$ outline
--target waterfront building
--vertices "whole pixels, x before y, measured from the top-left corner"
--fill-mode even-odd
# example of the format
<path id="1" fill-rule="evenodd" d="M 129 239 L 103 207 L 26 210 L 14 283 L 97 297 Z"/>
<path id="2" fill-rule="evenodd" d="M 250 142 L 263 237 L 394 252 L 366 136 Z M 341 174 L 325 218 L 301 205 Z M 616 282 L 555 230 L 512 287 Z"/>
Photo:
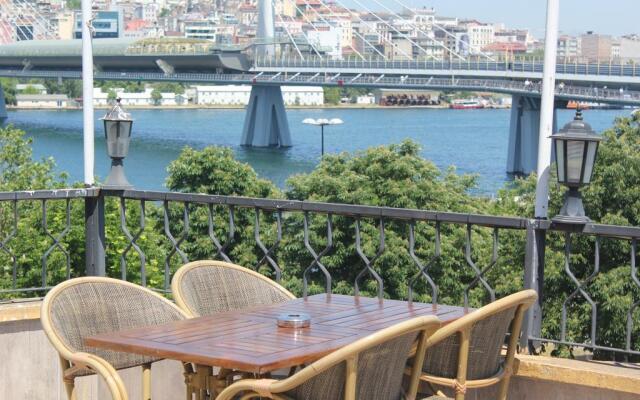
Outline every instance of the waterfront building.
<path id="1" fill-rule="evenodd" d="M 187 97 L 183 95 L 178 95 L 174 93 L 161 93 L 161 98 L 156 102 L 153 98 L 153 88 L 146 88 L 144 92 L 136 93 L 131 93 L 125 92 L 123 88 L 115 88 L 110 90 L 114 92 L 115 96 L 121 99 L 121 104 L 128 106 L 136 106 L 140 107 L 155 106 L 173 106 L 182 105 L 187 103 Z M 100 88 L 94 88 L 93 95 L 93 100 L 94 106 L 105 107 L 111 105 L 113 102 L 113 96 L 110 100 L 109 92 L 105 92 Z"/>
<path id="2" fill-rule="evenodd" d="M 95 18 L 92 23 L 95 33 L 94 31 L 93 39 L 108 38 L 119 38 L 124 36 L 124 20 L 122 10 L 113 10 L 111 11 L 95 11 Z M 75 21 L 74 34 L 75 39 L 82 39 L 82 13 L 78 10 L 74 16 Z"/>
<path id="3" fill-rule="evenodd" d="M 480 53 L 483 48 L 489 45 L 494 42 L 494 26 L 489 24 L 484 24 L 474 21 L 467 24 L 467 32 L 469 43 L 469 50 L 471 54 L 476 54 Z"/>
<path id="4" fill-rule="evenodd" d="M 188 19 L 184 21 L 184 36 L 187 38 L 206 39 L 215 41 L 216 37 L 217 29 L 217 24 L 213 21 L 209 19 L 196 18 L 192 19 Z"/>
<path id="5" fill-rule="evenodd" d="M 74 39 L 74 16 L 73 12 L 69 11 L 62 11 L 57 13 L 52 21 L 53 25 L 56 27 L 57 33 L 57 37 L 62 40 Z"/>
<path id="6" fill-rule="evenodd" d="M 581 48 L 581 38 L 567 35 L 564 35 L 559 37 L 558 41 L 557 54 L 559 58 L 564 59 L 576 59 L 581 56 L 582 51 Z"/>
<path id="7" fill-rule="evenodd" d="M 612 56 L 612 46 L 613 40 L 610 35 L 604 35 L 596 34 L 590 31 L 581 36 L 581 56 L 588 61 L 609 60 Z"/>
<path id="8" fill-rule="evenodd" d="M 67 95 L 61 94 L 16 94 L 16 106 L 20 108 L 49 109 L 64 108 L 68 107 L 70 102 Z"/>
<path id="9" fill-rule="evenodd" d="M 198 105 L 215 105 L 238 106 L 246 106 L 249 102 L 251 90 L 251 86 L 247 85 L 221 85 L 217 86 L 195 86 L 195 92 L 194 103 Z M 324 93 L 322 87 L 292 86 L 282 86 L 282 93 L 285 105 L 291 106 L 295 105 L 304 106 L 320 106 L 324 104 Z"/>
<path id="10" fill-rule="evenodd" d="M 620 58 L 625 62 L 631 61 L 636 62 L 640 62 L 640 37 L 637 35 L 628 35 L 620 38 Z"/>
<path id="11" fill-rule="evenodd" d="M 317 49 L 323 49 L 328 56 L 335 58 L 342 58 L 342 45 L 341 47 L 342 34 L 341 30 L 329 25 L 325 25 L 323 26 L 319 26 L 317 30 L 308 31 L 307 36 L 310 44 Z"/>
<path id="12" fill-rule="evenodd" d="M 366 94 L 368 95 L 357 96 L 356 99 L 356 104 L 363 105 L 372 105 L 376 103 L 376 101 L 375 96 L 371 94 Z"/>

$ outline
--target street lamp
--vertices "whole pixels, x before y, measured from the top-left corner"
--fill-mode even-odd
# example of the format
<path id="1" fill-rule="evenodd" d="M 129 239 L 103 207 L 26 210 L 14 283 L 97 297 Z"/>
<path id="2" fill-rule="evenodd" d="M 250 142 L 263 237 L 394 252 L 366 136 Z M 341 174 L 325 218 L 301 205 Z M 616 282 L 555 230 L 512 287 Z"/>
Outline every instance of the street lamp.
<path id="1" fill-rule="evenodd" d="M 553 218 L 553 222 L 568 224 L 585 224 L 591 221 L 585 214 L 581 195 L 579 187 L 590 184 L 599 144 L 602 138 L 596 134 L 588 123 L 584 122 L 581 110 L 578 109 L 574 120 L 565 125 L 560 131 L 551 136 L 554 145 L 556 161 L 558 182 L 567 186 L 569 190 L 566 195 L 563 206 L 558 216 Z"/>
<path id="2" fill-rule="evenodd" d="M 341 119 L 337 118 L 329 119 L 322 118 L 318 119 L 308 118 L 301 121 L 305 124 L 320 126 L 321 128 L 321 155 L 324 156 L 324 127 L 327 125 L 339 125 L 345 123 Z"/>
<path id="3" fill-rule="evenodd" d="M 129 189 L 133 187 L 128 181 L 124 173 L 123 160 L 128 154 L 133 121 L 130 114 L 123 109 L 120 104 L 121 99 L 118 98 L 115 105 L 102 119 L 104 123 L 105 136 L 107 147 L 108 156 L 112 159 L 111 170 L 103 186 L 104 188 L 120 190 Z"/>

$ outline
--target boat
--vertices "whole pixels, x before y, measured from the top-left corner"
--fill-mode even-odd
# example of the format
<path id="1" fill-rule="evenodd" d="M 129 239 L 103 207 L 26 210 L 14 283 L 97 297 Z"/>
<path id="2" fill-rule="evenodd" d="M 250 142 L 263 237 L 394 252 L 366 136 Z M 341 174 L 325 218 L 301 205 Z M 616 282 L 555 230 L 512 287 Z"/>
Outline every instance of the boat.
<path id="1" fill-rule="evenodd" d="M 481 102 L 476 99 L 456 99 L 451 102 L 450 107 L 452 109 L 479 109 L 484 108 L 484 106 Z"/>

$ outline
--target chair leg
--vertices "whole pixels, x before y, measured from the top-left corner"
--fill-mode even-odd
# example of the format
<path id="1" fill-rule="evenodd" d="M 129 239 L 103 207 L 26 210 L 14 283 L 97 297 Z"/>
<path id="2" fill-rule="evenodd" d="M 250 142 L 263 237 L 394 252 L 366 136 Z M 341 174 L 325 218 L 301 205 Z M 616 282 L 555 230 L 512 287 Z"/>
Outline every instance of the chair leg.
<path id="1" fill-rule="evenodd" d="M 63 380 L 68 400 L 75 400 L 76 396 L 75 389 L 75 385 L 74 378 L 64 378 L 64 372 L 70 367 L 70 363 L 65 359 L 59 356 L 60 365 L 63 377 Z"/>
<path id="2" fill-rule="evenodd" d="M 509 384 L 510 382 L 511 374 L 506 374 L 503 378 L 499 384 L 499 388 L 498 393 L 497 400 L 506 400 L 508 395 Z"/>
<path id="3" fill-rule="evenodd" d="M 142 400 L 151 400 L 151 364 L 146 364 L 142 366 Z"/>
<path id="4" fill-rule="evenodd" d="M 76 394 L 75 385 L 73 380 L 69 381 L 70 380 L 65 380 L 64 383 L 67 395 L 68 400 L 76 400 Z"/>

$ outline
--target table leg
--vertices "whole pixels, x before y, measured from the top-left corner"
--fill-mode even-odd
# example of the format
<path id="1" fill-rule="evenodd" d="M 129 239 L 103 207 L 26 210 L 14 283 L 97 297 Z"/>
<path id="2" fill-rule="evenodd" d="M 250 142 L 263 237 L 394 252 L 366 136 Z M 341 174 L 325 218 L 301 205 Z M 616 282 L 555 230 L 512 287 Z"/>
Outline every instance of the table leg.
<path id="1" fill-rule="evenodd" d="M 185 381 L 186 391 L 186 400 L 193 400 L 194 389 L 193 387 L 194 373 L 192 365 L 189 363 L 183 363 Z"/>

